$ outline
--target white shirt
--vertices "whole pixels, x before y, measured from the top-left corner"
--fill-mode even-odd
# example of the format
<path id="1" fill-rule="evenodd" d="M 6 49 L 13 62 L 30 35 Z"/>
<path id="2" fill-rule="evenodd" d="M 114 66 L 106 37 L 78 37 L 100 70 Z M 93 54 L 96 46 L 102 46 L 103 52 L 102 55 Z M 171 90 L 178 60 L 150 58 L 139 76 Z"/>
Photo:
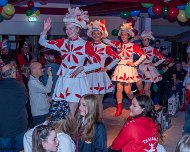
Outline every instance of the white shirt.
<path id="1" fill-rule="evenodd" d="M 58 151 L 56 152 L 75 152 L 75 144 L 73 140 L 72 140 L 70 136 L 65 133 L 61 132 L 63 133 L 58 133 L 57 136 L 59 142 Z M 24 147 L 24 152 L 32 152 L 32 136 L 34 129 L 38 126 L 35 126 L 35 127 L 31 129 L 26 132 L 23 139 Z M 43 123 L 44 124 L 47 122 Z"/>

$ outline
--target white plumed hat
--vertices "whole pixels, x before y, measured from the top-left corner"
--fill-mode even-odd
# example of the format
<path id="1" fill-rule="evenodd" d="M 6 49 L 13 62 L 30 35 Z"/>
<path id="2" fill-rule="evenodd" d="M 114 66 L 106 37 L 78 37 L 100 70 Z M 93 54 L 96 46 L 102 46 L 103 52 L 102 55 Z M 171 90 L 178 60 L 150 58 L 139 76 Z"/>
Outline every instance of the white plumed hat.
<path id="1" fill-rule="evenodd" d="M 100 31 L 102 34 L 103 38 L 104 38 L 108 37 L 108 33 L 106 28 L 105 25 L 105 20 L 99 21 L 101 20 L 96 20 L 91 22 L 89 22 L 91 23 L 87 25 L 88 30 L 87 31 L 87 35 L 90 37 L 92 37 L 92 32 L 96 30 Z"/>
<path id="2" fill-rule="evenodd" d="M 130 37 L 134 37 L 135 36 L 133 30 L 132 23 L 123 23 L 120 27 L 120 29 L 118 35 L 121 36 L 121 32 L 125 32 L 129 34 Z"/>
<path id="3" fill-rule="evenodd" d="M 70 23 L 78 27 L 85 29 L 87 28 L 87 22 L 89 22 L 89 18 L 88 13 L 89 12 L 81 10 L 77 7 L 75 8 L 68 8 L 68 12 L 63 19 L 63 22 L 67 24 L 68 23 Z"/>
<path id="4" fill-rule="evenodd" d="M 152 40 L 154 40 L 155 39 L 152 32 L 150 31 L 145 30 L 145 31 L 142 32 L 141 36 L 142 40 L 144 38 L 148 38 Z"/>

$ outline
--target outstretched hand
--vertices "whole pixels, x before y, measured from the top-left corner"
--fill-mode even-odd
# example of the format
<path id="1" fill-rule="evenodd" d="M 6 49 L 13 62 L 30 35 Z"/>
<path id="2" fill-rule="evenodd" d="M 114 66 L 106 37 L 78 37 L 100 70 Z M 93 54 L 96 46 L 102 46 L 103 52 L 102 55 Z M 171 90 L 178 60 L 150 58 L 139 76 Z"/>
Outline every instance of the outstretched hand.
<path id="1" fill-rule="evenodd" d="M 51 26 L 51 18 L 49 17 L 45 20 L 44 21 L 43 34 L 45 34 L 50 30 Z"/>

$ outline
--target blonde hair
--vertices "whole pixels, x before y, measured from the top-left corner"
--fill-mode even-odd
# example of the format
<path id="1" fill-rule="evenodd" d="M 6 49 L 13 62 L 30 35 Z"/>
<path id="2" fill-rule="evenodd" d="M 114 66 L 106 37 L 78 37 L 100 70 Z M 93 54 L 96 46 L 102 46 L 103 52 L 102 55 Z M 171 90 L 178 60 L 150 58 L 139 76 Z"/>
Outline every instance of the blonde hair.
<path id="1" fill-rule="evenodd" d="M 79 105 L 76 112 L 76 125 L 75 136 L 77 135 L 80 129 L 82 129 L 81 135 L 81 139 L 85 141 L 92 141 L 93 138 L 95 134 L 95 124 L 98 120 L 99 116 L 98 105 L 98 100 L 96 96 L 92 94 L 86 94 L 88 95 L 84 95 L 81 99 L 84 99 L 86 106 L 88 110 L 88 112 L 85 117 L 85 121 L 88 122 L 83 126 L 81 126 L 82 122 L 82 119 L 79 110 Z"/>
<path id="2" fill-rule="evenodd" d="M 70 114 L 64 119 L 62 119 L 54 123 L 53 126 L 55 129 L 57 133 L 63 132 L 71 136 L 72 138 L 74 135 L 74 128 L 73 124 L 74 126 L 73 120 L 71 114 Z"/>

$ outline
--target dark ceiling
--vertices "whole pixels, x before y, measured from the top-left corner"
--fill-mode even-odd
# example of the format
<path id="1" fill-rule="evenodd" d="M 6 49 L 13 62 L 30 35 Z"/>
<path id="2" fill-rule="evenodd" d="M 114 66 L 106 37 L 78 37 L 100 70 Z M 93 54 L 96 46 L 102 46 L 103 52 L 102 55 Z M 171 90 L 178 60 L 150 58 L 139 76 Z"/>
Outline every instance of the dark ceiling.
<path id="1" fill-rule="evenodd" d="M 34 2 L 39 2 L 43 4 L 41 8 L 37 8 L 40 10 L 41 14 L 63 15 L 67 12 L 67 8 L 54 8 L 53 3 L 62 4 L 70 4 L 71 6 L 80 5 L 83 10 L 87 10 L 88 11 L 90 15 L 108 15 L 121 12 L 123 11 L 140 10 L 147 10 L 141 6 L 141 3 L 146 3 L 161 4 L 164 6 L 176 6 L 185 4 L 190 0 L 34 0 Z M 27 9 L 27 7 L 22 7 L 20 6 L 26 5 L 29 0 L 9 0 L 9 3 L 11 3 L 15 5 L 16 10 L 16 14 L 24 14 Z M 52 7 L 44 7 L 46 4 L 52 4 Z"/>

